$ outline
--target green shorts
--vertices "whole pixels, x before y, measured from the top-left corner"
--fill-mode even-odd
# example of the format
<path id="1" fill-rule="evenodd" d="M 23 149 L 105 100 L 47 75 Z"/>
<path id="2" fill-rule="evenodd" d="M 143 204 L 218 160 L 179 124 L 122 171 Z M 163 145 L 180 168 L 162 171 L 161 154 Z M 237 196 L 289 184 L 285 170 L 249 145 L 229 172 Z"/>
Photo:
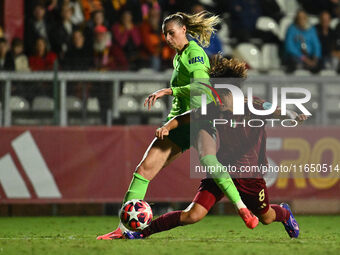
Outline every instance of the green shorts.
<path id="1" fill-rule="evenodd" d="M 183 125 L 178 127 L 177 128 L 170 131 L 169 134 L 168 138 L 182 149 L 182 153 L 188 149 L 195 144 L 195 140 L 196 141 L 198 136 L 198 132 L 202 129 L 206 130 L 215 140 L 216 138 L 216 128 L 214 128 L 212 122 L 210 121 L 199 121 L 192 123 Z"/>

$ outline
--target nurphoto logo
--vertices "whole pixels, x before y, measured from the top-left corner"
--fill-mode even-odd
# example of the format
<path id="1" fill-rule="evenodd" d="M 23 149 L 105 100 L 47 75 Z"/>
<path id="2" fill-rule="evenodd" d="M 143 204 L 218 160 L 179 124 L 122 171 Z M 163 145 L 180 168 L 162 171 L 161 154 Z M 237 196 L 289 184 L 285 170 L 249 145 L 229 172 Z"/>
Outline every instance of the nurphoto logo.
<path id="1" fill-rule="evenodd" d="M 228 124 L 233 127 L 236 125 L 240 125 L 252 127 L 260 127 L 264 126 L 266 122 L 272 126 L 276 123 L 281 123 L 281 126 L 286 127 L 294 127 L 298 125 L 298 123 L 295 119 L 295 115 L 296 113 L 287 109 L 287 105 L 292 105 L 301 111 L 301 113 L 307 116 L 311 116 L 311 114 L 304 105 L 311 99 L 311 95 L 310 91 L 304 88 L 294 87 L 272 87 L 272 102 L 263 101 L 261 109 L 254 108 L 254 101 L 253 88 L 248 86 L 246 98 L 241 89 L 237 86 L 225 83 L 216 83 L 212 86 L 205 84 L 205 87 L 209 88 L 216 97 L 219 103 L 223 104 L 219 95 L 216 90 L 224 89 L 232 95 L 232 115 L 239 116 L 245 115 L 245 105 L 247 105 L 249 112 L 259 118 L 248 118 L 241 121 L 236 121 L 233 119 L 228 120 L 226 119 L 212 119 L 214 127 L 217 125 L 223 125 Z M 202 94 L 201 99 L 201 115 L 208 115 L 207 106 L 207 94 Z M 278 109 L 280 109 L 281 118 L 270 118 L 264 119 L 263 116 L 270 116 Z M 290 98 L 289 94 L 302 95 L 298 98 Z M 280 91 L 280 96 L 278 92 L 278 91 Z M 279 98 L 280 100 L 280 106 L 279 103 Z"/>

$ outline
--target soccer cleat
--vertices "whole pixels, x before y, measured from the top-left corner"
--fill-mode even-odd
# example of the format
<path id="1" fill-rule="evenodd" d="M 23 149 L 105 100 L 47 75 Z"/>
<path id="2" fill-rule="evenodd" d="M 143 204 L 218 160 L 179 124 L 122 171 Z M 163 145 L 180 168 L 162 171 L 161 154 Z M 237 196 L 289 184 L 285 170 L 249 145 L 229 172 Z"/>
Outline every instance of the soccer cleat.
<path id="1" fill-rule="evenodd" d="M 142 233 L 141 232 L 125 231 L 123 234 L 124 237 L 122 238 L 129 239 L 144 239 L 144 237 Z"/>
<path id="2" fill-rule="evenodd" d="M 99 236 L 98 235 L 97 240 L 106 240 L 121 239 L 123 238 L 123 234 L 120 228 L 117 228 L 117 229 L 111 232 L 104 235 Z"/>
<path id="3" fill-rule="evenodd" d="M 247 208 L 240 208 L 238 212 L 240 216 L 243 220 L 248 228 L 253 229 L 258 225 L 259 221 L 257 217 L 251 213 L 249 209 Z"/>
<path id="4" fill-rule="evenodd" d="M 281 203 L 280 206 L 288 210 L 290 214 L 290 216 L 288 220 L 284 222 L 282 222 L 288 234 L 291 238 L 297 238 L 299 235 L 299 225 L 296 220 L 292 213 L 290 208 L 288 204 L 284 203 Z"/>

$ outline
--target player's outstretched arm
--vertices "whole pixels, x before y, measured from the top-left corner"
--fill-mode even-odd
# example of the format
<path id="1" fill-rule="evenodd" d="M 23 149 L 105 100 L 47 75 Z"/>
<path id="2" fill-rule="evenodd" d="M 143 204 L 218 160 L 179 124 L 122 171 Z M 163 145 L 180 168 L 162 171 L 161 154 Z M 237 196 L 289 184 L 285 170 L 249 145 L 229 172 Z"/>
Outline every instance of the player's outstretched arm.
<path id="1" fill-rule="evenodd" d="M 299 114 L 294 111 L 290 110 L 287 110 L 287 114 L 285 115 L 281 115 L 281 108 L 278 107 L 276 111 L 273 113 L 273 117 L 275 118 L 284 119 L 291 118 L 289 119 L 295 120 L 299 123 L 297 124 L 302 124 L 303 122 L 307 120 L 308 116 L 307 116 L 303 114 Z"/>
<path id="2" fill-rule="evenodd" d="M 148 96 L 145 100 L 144 105 L 144 107 L 148 106 L 148 110 L 152 109 L 151 108 L 151 106 L 153 106 L 158 98 L 160 98 L 166 95 L 172 95 L 173 93 L 172 89 L 170 88 L 163 88 L 165 89 L 161 89 L 157 91 L 156 91 Z"/>
<path id="3" fill-rule="evenodd" d="M 276 119 L 279 119 L 283 120 L 288 118 L 294 120 L 295 120 L 299 123 L 297 124 L 301 124 L 308 119 L 308 116 L 303 114 L 299 114 L 294 111 L 286 109 L 286 115 L 282 115 L 282 112 L 280 107 L 277 107 L 273 114 L 271 116 Z M 256 98 L 254 101 L 255 105 L 257 105 L 257 107 L 262 109 L 266 109 L 272 105 L 271 103 L 259 98 Z M 245 102 L 246 104 L 248 100 L 248 99 L 246 97 Z"/>

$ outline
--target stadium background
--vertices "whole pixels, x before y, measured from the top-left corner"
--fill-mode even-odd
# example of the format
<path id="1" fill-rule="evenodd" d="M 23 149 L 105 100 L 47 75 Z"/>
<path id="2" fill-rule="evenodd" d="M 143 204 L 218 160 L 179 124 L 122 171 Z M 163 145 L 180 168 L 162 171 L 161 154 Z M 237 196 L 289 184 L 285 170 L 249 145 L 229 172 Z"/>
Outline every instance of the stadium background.
<path id="1" fill-rule="evenodd" d="M 245 60 L 249 68 L 249 78 L 244 87 L 255 87 L 255 95 L 270 99 L 272 86 L 305 87 L 311 91 L 312 98 L 307 107 L 313 115 L 302 127 L 294 129 L 268 128 L 268 155 L 273 163 L 278 165 L 324 163 L 336 165 L 340 163 L 340 95 L 338 69 L 338 58 L 340 35 L 338 23 L 339 1 L 317 1 L 311 6 L 305 1 L 269 1 L 222 1 L 205 0 L 197 1 L 155 0 L 89 1 L 45 1 L 1 0 L 0 5 L 0 65 L 0 126 L 0 216 L 56 215 L 116 215 L 133 172 L 154 134 L 155 128 L 163 122 L 170 106 L 171 98 L 165 98 L 158 101 L 152 111 L 148 112 L 142 105 L 146 95 L 167 86 L 171 75 L 171 59 L 174 52 L 167 47 L 161 34 L 160 26 L 163 17 L 175 11 L 190 12 L 204 8 L 221 16 L 223 21 L 214 38 L 213 46 L 208 50 L 210 55 L 221 51 L 224 56 L 234 56 Z M 271 181 L 269 194 L 274 202 L 289 201 L 295 212 L 302 214 L 340 214 L 340 183 L 338 178 L 323 178 L 310 174 L 303 175 L 277 176 Z M 307 11 L 310 26 L 317 25 L 321 11 L 329 12 L 332 37 L 319 39 L 322 49 L 329 47 L 318 60 L 317 70 L 299 64 L 294 71 L 287 67 L 285 40 L 287 28 L 291 25 L 298 10 L 303 7 Z M 154 203 L 156 215 L 170 209 L 183 208 L 194 196 L 200 179 L 190 179 L 189 164 L 189 152 L 158 175 L 151 183 L 146 200 Z M 221 214 L 233 212 L 227 201 L 214 208 L 213 213 Z M 119 24 L 121 13 L 124 20 Z M 124 35 L 127 26 L 130 30 Z"/>

